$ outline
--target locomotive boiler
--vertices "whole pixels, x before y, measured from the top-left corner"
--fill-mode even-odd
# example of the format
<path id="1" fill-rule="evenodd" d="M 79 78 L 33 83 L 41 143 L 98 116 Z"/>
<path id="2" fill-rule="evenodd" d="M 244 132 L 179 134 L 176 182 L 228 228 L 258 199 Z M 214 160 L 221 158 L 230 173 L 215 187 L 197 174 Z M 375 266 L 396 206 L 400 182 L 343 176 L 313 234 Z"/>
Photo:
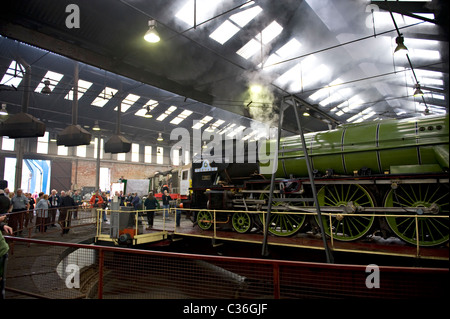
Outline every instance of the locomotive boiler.
<path id="1" fill-rule="evenodd" d="M 305 143 L 314 177 L 318 201 L 323 211 L 323 232 L 337 240 L 346 241 L 356 240 L 377 232 L 385 236 L 394 235 L 409 243 L 424 246 L 435 246 L 447 242 L 449 237 L 449 186 L 448 179 L 449 157 L 449 117 L 445 115 L 393 120 L 376 121 L 368 123 L 346 124 L 332 130 L 305 134 Z M 234 161 L 216 163 L 212 161 L 194 162 L 192 176 L 192 207 L 198 208 L 198 226 L 206 230 L 212 226 L 213 210 L 241 210 L 237 212 L 230 212 L 226 218 L 235 231 L 243 233 L 262 228 L 263 214 L 248 214 L 247 211 L 264 211 L 267 207 L 271 174 L 275 172 L 276 177 L 269 233 L 278 236 L 291 236 L 299 232 L 317 229 L 318 219 L 313 203 L 311 186 L 300 136 L 288 136 L 280 139 L 277 162 L 238 163 Z M 277 140 L 268 140 L 259 147 L 274 150 Z"/>

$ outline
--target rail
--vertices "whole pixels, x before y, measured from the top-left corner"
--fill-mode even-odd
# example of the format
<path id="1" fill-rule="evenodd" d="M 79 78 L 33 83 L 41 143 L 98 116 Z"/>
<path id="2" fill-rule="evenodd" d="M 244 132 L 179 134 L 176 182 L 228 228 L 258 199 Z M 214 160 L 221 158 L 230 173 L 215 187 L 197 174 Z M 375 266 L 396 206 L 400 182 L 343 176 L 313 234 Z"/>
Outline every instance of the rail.
<path id="1" fill-rule="evenodd" d="M 166 252 L 40 240 L 36 239 L 5 236 L 8 243 L 14 246 L 14 252 L 9 256 L 6 279 L 7 298 L 21 298 L 25 296 L 33 298 L 74 299 L 82 298 L 97 299 L 121 298 L 172 299 L 230 299 L 243 298 L 247 299 L 350 298 L 396 298 L 403 299 L 412 298 L 439 299 L 448 297 L 448 279 L 449 269 L 380 266 L 374 265 L 345 265 L 219 256 Z M 187 305 L 192 301 L 184 301 Z"/>
<path id="2" fill-rule="evenodd" d="M 359 217 L 378 218 L 382 217 L 387 218 L 414 218 L 415 234 L 419 234 L 419 219 L 441 220 L 450 218 L 446 215 L 436 215 L 432 214 L 428 215 L 421 214 L 410 214 L 411 211 L 419 210 L 422 208 L 413 208 L 409 209 L 399 208 L 393 208 L 394 213 L 388 213 L 380 214 L 380 210 L 376 208 L 368 208 L 367 211 L 374 211 L 371 213 L 354 213 L 357 211 L 345 212 L 348 207 L 333 208 L 323 206 L 322 217 L 327 219 L 328 229 L 333 229 L 333 219 L 336 218 L 346 219 L 344 218 Z M 212 220 L 204 220 L 200 222 L 211 223 L 212 230 L 203 231 L 199 234 L 194 236 L 210 238 L 216 240 L 225 239 L 229 239 L 218 235 L 218 227 L 225 223 L 229 223 L 229 217 L 219 219 L 218 216 L 223 214 L 230 215 L 236 213 L 256 214 L 261 216 L 262 229 L 265 229 L 265 225 L 267 213 L 266 211 L 252 211 L 230 210 L 200 209 L 171 208 L 171 214 L 174 215 L 189 212 L 195 213 L 199 211 L 207 211 L 211 212 Z M 298 208 L 304 211 L 280 211 L 274 212 L 271 214 L 284 215 L 297 215 L 317 217 L 317 214 L 313 212 L 313 208 Z M 340 250 L 336 245 L 335 240 L 336 235 L 334 231 L 329 231 L 328 236 L 330 241 L 331 249 L 336 250 Z M 185 228 L 173 226 L 174 234 L 193 236 L 191 232 L 184 232 Z M 416 248 L 416 252 L 415 257 L 419 258 L 421 255 L 421 249 L 427 249 L 419 244 L 419 236 L 416 236 L 415 244 Z M 262 243 L 262 239 L 255 242 Z M 402 215 L 397 212 L 404 212 Z M 385 252 L 380 253 L 385 254 Z"/>

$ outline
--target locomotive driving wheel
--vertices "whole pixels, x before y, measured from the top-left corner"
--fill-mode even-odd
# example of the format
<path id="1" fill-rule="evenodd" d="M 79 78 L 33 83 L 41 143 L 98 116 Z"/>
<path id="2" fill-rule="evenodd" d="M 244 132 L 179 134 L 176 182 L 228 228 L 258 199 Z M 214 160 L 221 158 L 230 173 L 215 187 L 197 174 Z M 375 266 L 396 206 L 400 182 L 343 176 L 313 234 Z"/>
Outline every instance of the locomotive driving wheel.
<path id="1" fill-rule="evenodd" d="M 449 213 L 449 189 L 448 185 L 438 184 L 401 184 L 395 189 L 391 189 L 387 195 L 385 201 L 385 207 L 411 207 L 424 208 L 424 212 L 423 217 L 418 217 L 416 222 L 416 218 L 410 216 L 414 213 L 406 213 L 407 217 L 386 217 L 387 222 L 394 233 L 403 240 L 416 246 L 417 242 L 421 246 L 434 246 L 442 244 L 449 240 L 449 219 L 441 217 L 432 218 L 441 215 L 448 217 Z"/>
<path id="2" fill-rule="evenodd" d="M 306 218 L 305 214 L 299 214 L 289 213 L 285 210 L 277 209 L 277 207 L 281 208 L 282 207 L 304 205 L 304 202 L 276 201 L 280 198 L 284 198 L 295 197 L 295 195 L 288 194 L 288 195 L 283 194 L 279 193 L 273 193 L 271 214 L 270 223 L 268 230 L 271 234 L 278 236 L 286 237 L 291 236 L 295 234 L 300 230 L 304 223 Z M 260 200 L 265 200 L 268 204 L 269 196 L 269 192 L 260 194 Z M 263 223 L 264 214 L 260 214 L 260 219 Z M 263 190 L 267 191 L 270 190 L 270 185 Z"/>
<path id="3" fill-rule="evenodd" d="M 360 216 L 356 213 L 340 214 L 331 215 L 331 229 L 330 226 L 330 218 L 328 214 L 322 213 L 322 220 L 325 233 L 330 237 L 332 233 L 334 239 L 342 241 L 351 241 L 356 240 L 364 236 L 371 228 L 374 220 L 374 216 Z M 372 197 L 366 189 L 359 185 L 355 184 L 341 184 L 339 185 L 331 184 L 322 187 L 317 194 L 320 207 L 321 206 L 345 207 L 349 205 L 365 207 L 374 207 L 374 203 Z"/>
<path id="4" fill-rule="evenodd" d="M 212 212 L 207 210 L 202 210 L 197 213 L 197 223 L 199 227 L 203 230 L 209 230 L 212 226 L 214 221 Z"/>
<path id="5" fill-rule="evenodd" d="M 252 228 L 252 220 L 250 214 L 243 212 L 237 212 L 233 214 L 232 219 L 232 223 L 233 229 L 239 233 L 245 233 L 251 230 Z"/>

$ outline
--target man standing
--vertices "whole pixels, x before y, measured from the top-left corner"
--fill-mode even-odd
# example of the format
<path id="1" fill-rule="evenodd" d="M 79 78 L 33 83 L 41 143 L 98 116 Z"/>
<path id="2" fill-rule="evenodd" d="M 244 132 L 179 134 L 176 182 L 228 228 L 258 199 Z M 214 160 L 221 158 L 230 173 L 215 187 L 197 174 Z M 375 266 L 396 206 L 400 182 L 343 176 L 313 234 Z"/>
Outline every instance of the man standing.
<path id="1" fill-rule="evenodd" d="M 76 219 L 77 219 L 78 215 L 78 210 L 80 205 L 81 207 L 82 203 L 82 198 L 77 189 L 74 193 L 73 198 L 73 199 L 75 203 L 76 208 L 73 212 L 73 218 Z"/>
<path id="2" fill-rule="evenodd" d="M 13 229 L 14 233 L 16 231 L 22 232 L 23 226 L 24 215 L 29 208 L 30 207 L 28 199 L 23 193 L 22 189 L 18 188 L 15 195 L 11 200 L 12 213 L 9 218 L 9 226 Z"/>
<path id="3" fill-rule="evenodd" d="M 75 204 L 75 203 L 72 197 L 64 191 L 61 191 L 61 195 L 60 200 L 61 200 L 59 208 L 60 212 L 59 216 L 58 221 L 62 229 L 62 234 L 66 234 L 69 232 L 70 228 L 69 229 L 71 222 L 71 214 L 67 214 L 69 210 L 74 208 Z"/>
<path id="4" fill-rule="evenodd" d="M 55 223 L 56 219 L 56 216 L 58 208 L 60 205 L 60 201 L 61 201 L 60 197 L 57 193 L 56 189 L 54 189 L 51 191 L 51 195 L 48 199 L 50 204 L 49 215 L 50 222 L 52 227 L 56 227 Z"/>
<path id="5" fill-rule="evenodd" d="M 164 194 L 163 192 L 162 198 L 164 213 L 165 218 L 168 218 L 169 216 L 170 201 L 172 200 L 171 195 L 170 197 L 169 193 L 167 189 L 164 189 Z"/>
<path id="6" fill-rule="evenodd" d="M 0 299 L 5 299 L 5 291 L 6 271 L 6 267 L 8 255 L 9 247 L 1 232 L 4 231 L 8 234 L 13 235 L 13 229 L 2 222 L 6 219 L 6 215 L 2 215 L 4 216 L 0 216 Z M 3 190 L 0 190 L 0 197 L 6 197 Z"/>
<path id="7" fill-rule="evenodd" d="M 10 201 L 9 197 L 5 194 L 4 190 L 0 189 L 0 216 L 5 215 L 7 214 L 10 208 Z"/>

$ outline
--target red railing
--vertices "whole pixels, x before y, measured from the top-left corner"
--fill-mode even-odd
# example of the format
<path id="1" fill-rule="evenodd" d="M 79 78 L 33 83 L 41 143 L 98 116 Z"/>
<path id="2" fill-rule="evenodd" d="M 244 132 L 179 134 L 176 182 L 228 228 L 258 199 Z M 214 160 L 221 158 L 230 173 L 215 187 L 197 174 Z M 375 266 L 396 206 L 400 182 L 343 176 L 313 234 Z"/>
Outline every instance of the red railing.
<path id="1" fill-rule="evenodd" d="M 146 298 L 150 299 L 163 298 L 171 299 L 178 298 L 225 299 L 242 298 L 248 299 L 311 298 L 421 298 L 434 299 L 448 296 L 448 269 L 354 265 L 346 265 L 232 257 L 179 253 L 50 241 L 6 236 L 11 248 L 6 279 L 7 297 L 13 298 L 22 295 L 45 298 Z"/>

